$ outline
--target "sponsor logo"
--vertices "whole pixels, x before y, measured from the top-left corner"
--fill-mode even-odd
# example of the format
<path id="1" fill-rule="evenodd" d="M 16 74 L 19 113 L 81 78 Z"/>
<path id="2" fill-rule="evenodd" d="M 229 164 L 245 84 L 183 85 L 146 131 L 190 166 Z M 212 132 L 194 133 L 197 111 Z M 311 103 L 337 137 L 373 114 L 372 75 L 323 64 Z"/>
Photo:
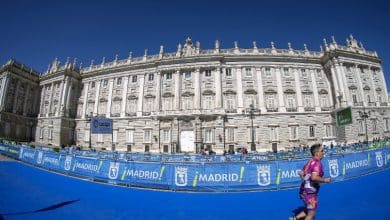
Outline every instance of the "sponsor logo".
<path id="1" fill-rule="evenodd" d="M 289 178 L 299 178 L 299 173 L 301 170 L 299 169 L 295 169 L 297 170 L 285 170 L 281 172 L 281 177 L 282 179 Z"/>
<path id="2" fill-rule="evenodd" d="M 346 163 L 346 165 L 345 163 L 346 167 L 347 171 L 349 169 L 361 168 L 359 167 L 369 166 L 369 160 L 367 159 L 362 159 L 364 160 L 360 160 Z"/>
<path id="3" fill-rule="evenodd" d="M 97 165 L 88 163 L 84 163 L 76 162 L 75 167 L 75 168 L 89 171 L 98 172 L 99 168 L 99 166 Z"/>
<path id="4" fill-rule="evenodd" d="M 72 157 L 70 156 L 66 156 L 64 168 L 65 170 L 69 171 L 71 168 Z"/>
<path id="5" fill-rule="evenodd" d="M 117 179 L 118 175 L 119 167 L 119 163 L 115 162 L 110 162 L 109 173 L 108 177 L 111 179 Z"/>
<path id="6" fill-rule="evenodd" d="M 124 173 L 125 176 L 130 177 L 141 179 L 148 179 L 155 180 L 160 179 L 159 173 L 156 171 L 151 171 L 139 170 L 127 169 L 129 170 L 125 170 Z M 124 175 L 122 179 L 123 181 L 124 177 Z"/>
<path id="7" fill-rule="evenodd" d="M 330 159 L 329 161 L 328 159 L 329 170 L 330 176 L 333 178 L 335 178 L 339 176 L 339 170 L 338 163 L 337 159 Z"/>
<path id="8" fill-rule="evenodd" d="M 217 173 L 215 174 L 199 174 L 199 181 L 202 182 L 235 182 L 239 180 L 239 175 L 235 173 L 227 173 L 219 174 L 221 173 Z"/>
<path id="9" fill-rule="evenodd" d="M 44 157 L 43 156 L 43 160 L 42 164 L 50 164 L 55 166 L 59 166 L 60 163 L 58 158 L 46 157 L 48 156 Z"/>
<path id="10" fill-rule="evenodd" d="M 258 185 L 262 186 L 266 186 L 270 184 L 271 183 L 270 170 L 270 166 L 268 165 L 258 165 L 257 168 L 257 175 Z"/>
<path id="11" fill-rule="evenodd" d="M 175 185 L 178 186 L 186 186 L 188 181 L 188 173 L 187 175 L 188 168 L 184 167 L 175 167 Z"/>
<path id="12" fill-rule="evenodd" d="M 39 164 L 43 163 L 42 162 L 43 154 L 40 150 L 38 153 L 37 162 Z"/>
<path id="13" fill-rule="evenodd" d="M 375 152 L 376 157 L 376 161 L 377 167 L 382 167 L 383 165 L 383 161 L 382 152 L 378 151 L 380 152 Z"/>

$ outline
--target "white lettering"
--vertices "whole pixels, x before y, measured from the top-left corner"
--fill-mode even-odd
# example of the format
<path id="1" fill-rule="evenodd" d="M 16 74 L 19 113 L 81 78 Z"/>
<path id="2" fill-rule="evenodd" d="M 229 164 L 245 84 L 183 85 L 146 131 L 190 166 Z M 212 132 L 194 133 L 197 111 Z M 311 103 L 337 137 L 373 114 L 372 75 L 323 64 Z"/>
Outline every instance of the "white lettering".
<path id="1" fill-rule="evenodd" d="M 353 169 L 361 167 L 368 166 L 369 164 L 368 159 L 363 159 L 365 160 L 360 160 L 347 163 L 346 164 L 346 169 Z"/>
<path id="2" fill-rule="evenodd" d="M 81 163 L 77 162 L 76 164 L 76 168 L 83 169 L 83 170 L 87 170 L 97 172 L 98 170 L 98 165 L 91 164 L 85 163 Z"/>
<path id="3" fill-rule="evenodd" d="M 239 175 L 235 173 L 230 173 L 226 174 L 226 173 L 221 174 L 217 173 L 218 174 L 199 174 L 199 182 L 235 182 L 239 180 Z"/>
<path id="4" fill-rule="evenodd" d="M 130 169 L 126 171 L 126 176 L 133 177 L 141 179 L 158 179 L 159 177 L 159 173 L 155 171 L 151 171 L 137 170 Z"/>
<path id="5" fill-rule="evenodd" d="M 59 162 L 58 158 L 44 157 L 43 162 L 44 163 L 48 163 L 54 165 L 59 166 Z"/>
<path id="6" fill-rule="evenodd" d="M 25 152 L 23 155 L 24 158 L 27 158 L 34 159 L 35 153 L 31 152 Z"/>
<path id="7" fill-rule="evenodd" d="M 300 170 L 298 169 L 296 170 L 288 170 L 282 171 L 281 179 L 282 177 L 282 179 L 287 178 L 298 178 L 299 176 L 299 174 Z"/>

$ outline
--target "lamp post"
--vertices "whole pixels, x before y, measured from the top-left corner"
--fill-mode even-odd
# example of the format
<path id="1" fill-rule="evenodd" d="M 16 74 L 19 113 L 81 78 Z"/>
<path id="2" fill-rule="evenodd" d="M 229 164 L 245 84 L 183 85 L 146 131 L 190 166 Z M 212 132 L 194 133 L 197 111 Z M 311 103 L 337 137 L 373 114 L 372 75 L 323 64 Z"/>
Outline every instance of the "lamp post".
<path id="1" fill-rule="evenodd" d="M 363 110 L 364 111 L 358 111 L 360 117 L 364 120 L 365 126 L 365 137 L 367 145 L 368 143 L 368 133 L 367 122 L 367 118 L 369 118 L 371 113 L 371 111 L 366 112 L 364 107 Z"/>
<path id="2" fill-rule="evenodd" d="M 89 128 L 90 126 L 89 132 L 90 130 L 89 137 L 89 149 L 91 149 L 91 136 L 92 132 L 91 134 L 92 128 L 91 130 L 92 124 L 91 120 L 92 121 L 93 114 L 91 111 L 89 115 L 88 114 L 86 115 L 87 121 L 88 121 L 90 125 Z"/>
<path id="3" fill-rule="evenodd" d="M 253 103 L 252 105 L 251 103 L 250 107 L 249 112 L 251 120 L 251 151 L 256 151 L 256 145 L 254 139 L 255 134 L 254 131 L 253 121 L 255 114 L 254 116 L 255 110 Z"/>

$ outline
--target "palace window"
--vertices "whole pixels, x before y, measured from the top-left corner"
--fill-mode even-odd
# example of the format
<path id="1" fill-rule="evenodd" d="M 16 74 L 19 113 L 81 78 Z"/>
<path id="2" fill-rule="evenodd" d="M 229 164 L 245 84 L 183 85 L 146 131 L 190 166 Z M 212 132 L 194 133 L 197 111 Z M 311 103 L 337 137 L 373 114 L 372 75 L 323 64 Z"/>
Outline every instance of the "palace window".
<path id="1" fill-rule="evenodd" d="M 107 103 L 105 100 L 104 102 L 100 102 L 99 105 L 98 111 L 100 115 L 102 115 L 106 114 Z"/>
<path id="2" fill-rule="evenodd" d="M 182 109 L 184 110 L 188 110 L 192 109 L 193 97 L 191 96 L 187 97 L 182 97 Z"/>
<path id="3" fill-rule="evenodd" d="M 289 77 L 290 75 L 290 73 L 289 68 L 283 68 L 284 77 Z"/>
<path id="4" fill-rule="evenodd" d="M 213 96 L 204 96 L 204 100 L 203 102 L 204 104 L 203 109 L 213 109 L 213 105 L 214 99 L 213 101 Z"/>
<path id="5" fill-rule="evenodd" d="M 232 76 L 232 73 L 231 68 L 226 68 L 225 71 L 226 76 Z"/>
<path id="6" fill-rule="evenodd" d="M 42 139 L 43 139 L 44 135 L 44 128 L 42 128 L 44 127 L 40 128 L 40 134 L 39 138 Z"/>
<path id="7" fill-rule="evenodd" d="M 214 139 L 214 133 L 212 128 L 206 128 L 204 131 L 204 142 L 207 143 L 213 143 Z"/>
<path id="8" fill-rule="evenodd" d="M 252 77 L 252 68 L 245 68 L 245 75 L 248 77 Z"/>
<path id="9" fill-rule="evenodd" d="M 185 71 L 185 78 L 190 78 L 191 76 L 191 71 L 187 71 L 186 73 Z"/>
<path id="10" fill-rule="evenodd" d="M 387 118 L 385 119 L 384 120 L 384 125 L 385 131 L 389 131 L 390 129 L 390 125 L 389 127 L 390 123 L 389 125 L 389 119 Z"/>
<path id="11" fill-rule="evenodd" d="M 154 102 L 154 98 L 146 98 L 145 103 L 144 110 L 145 112 L 149 112 L 153 111 Z"/>
<path id="12" fill-rule="evenodd" d="M 304 106 L 307 107 L 312 107 L 313 106 L 312 103 L 312 99 L 311 95 L 304 95 Z"/>
<path id="13" fill-rule="evenodd" d="M 290 139 L 293 140 L 297 140 L 298 138 L 298 126 L 290 126 Z"/>
<path id="14" fill-rule="evenodd" d="M 333 128 L 334 130 L 333 125 L 326 125 L 326 135 L 325 133 L 326 137 L 333 137 Z"/>
<path id="15" fill-rule="evenodd" d="M 91 82 L 91 88 L 95 88 L 95 82 Z"/>
<path id="16" fill-rule="evenodd" d="M 372 132 L 377 132 L 377 120 L 372 120 Z"/>
<path id="17" fill-rule="evenodd" d="M 103 87 L 107 87 L 108 83 L 108 80 L 106 79 L 104 80 L 103 81 Z"/>
<path id="18" fill-rule="evenodd" d="M 226 99 L 226 104 L 225 108 L 229 110 L 235 109 L 235 103 L 234 99 L 235 101 L 234 95 L 227 95 L 225 101 Z"/>
<path id="19" fill-rule="evenodd" d="M 309 138 L 314 138 L 315 136 L 315 128 L 312 124 L 310 127 L 309 125 Z"/>
<path id="20" fill-rule="evenodd" d="M 302 77 L 306 78 L 308 76 L 306 70 L 305 69 L 301 69 L 301 71 Z"/>
<path id="21" fill-rule="evenodd" d="M 163 97 L 162 110 L 172 110 L 172 106 L 173 100 L 172 102 L 173 97 L 165 97 L 164 99 Z"/>
<path id="22" fill-rule="evenodd" d="M 270 140 L 273 142 L 278 141 L 278 128 L 276 127 L 270 127 Z"/>
<path id="23" fill-rule="evenodd" d="M 272 95 L 268 95 L 270 96 L 267 96 L 266 101 L 266 108 L 270 108 L 271 109 L 275 108 L 275 100 L 273 96 Z"/>
<path id="24" fill-rule="evenodd" d="M 256 99 L 255 95 L 246 95 L 245 98 L 245 102 L 246 106 L 244 107 L 249 108 L 250 108 L 250 107 L 252 104 L 255 109 L 256 107 Z"/>
<path id="25" fill-rule="evenodd" d="M 170 139 L 171 135 L 170 129 L 164 129 L 163 132 L 163 143 L 170 143 Z"/>
<path id="26" fill-rule="evenodd" d="M 234 142 L 234 128 L 227 128 L 226 131 L 226 141 L 230 143 Z"/>
<path id="27" fill-rule="evenodd" d="M 132 76 L 132 81 L 133 83 L 137 82 L 137 75 L 133 75 L 135 76 Z"/>
<path id="28" fill-rule="evenodd" d="M 287 107 L 290 108 L 295 108 L 295 99 L 293 95 L 287 95 Z"/>
<path id="29" fill-rule="evenodd" d="M 134 130 L 127 130 L 127 142 L 130 143 L 134 143 Z"/>
<path id="30" fill-rule="evenodd" d="M 137 99 L 132 99 L 128 101 L 127 104 L 127 108 L 130 113 L 132 113 L 136 112 L 137 106 Z"/>
<path id="31" fill-rule="evenodd" d="M 205 70 L 205 76 L 207 77 L 211 77 L 211 70 Z"/>
<path id="32" fill-rule="evenodd" d="M 363 134 L 364 132 L 364 127 L 363 122 L 361 119 L 359 122 L 358 120 L 359 126 L 359 134 Z"/>
<path id="33" fill-rule="evenodd" d="M 143 139 L 144 143 L 150 143 L 151 141 L 151 130 L 149 129 L 145 130 L 144 131 L 144 141 Z"/>
<path id="34" fill-rule="evenodd" d="M 324 95 L 321 95 L 321 100 L 320 98 L 321 102 L 321 107 L 328 107 L 328 99 L 326 94 L 322 94 Z"/>
<path id="35" fill-rule="evenodd" d="M 121 85 L 122 79 L 123 78 L 117 78 L 117 85 Z"/>
<path id="36" fill-rule="evenodd" d="M 171 80 L 172 78 L 172 73 L 170 72 L 168 73 L 166 73 L 165 76 L 166 80 Z"/>
<path id="37" fill-rule="evenodd" d="M 271 77 L 271 72 L 270 68 L 266 67 L 268 68 L 265 68 L 265 73 L 266 77 Z"/>
<path id="38" fill-rule="evenodd" d="M 150 73 L 148 76 L 148 80 L 151 81 L 155 80 L 154 79 L 154 74 Z"/>

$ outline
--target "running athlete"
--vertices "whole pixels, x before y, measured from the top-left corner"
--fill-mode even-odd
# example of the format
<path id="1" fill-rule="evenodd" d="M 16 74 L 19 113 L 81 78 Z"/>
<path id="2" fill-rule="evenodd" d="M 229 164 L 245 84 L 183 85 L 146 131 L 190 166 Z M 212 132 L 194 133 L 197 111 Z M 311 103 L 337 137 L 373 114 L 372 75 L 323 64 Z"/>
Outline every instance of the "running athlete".
<path id="1" fill-rule="evenodd" d="M 300 173 L 300 176 L 303 180 L 301 185 L 299 194 L 305 205 L 305 210 L 299 213 L 290 219 L 295 220 L 301 219 L 310 220 L 314 219 L 315 214 L 318 207 L 318 195 L 321 183 L 330 183 L 332 179 L 328 178 L 323 178 L 324 173 L 321 161 L 324 155 L 323 149 L 320 144 L 314 144 L 310 149 L 312 157 L 306 164 L 303 169 Z"/>

